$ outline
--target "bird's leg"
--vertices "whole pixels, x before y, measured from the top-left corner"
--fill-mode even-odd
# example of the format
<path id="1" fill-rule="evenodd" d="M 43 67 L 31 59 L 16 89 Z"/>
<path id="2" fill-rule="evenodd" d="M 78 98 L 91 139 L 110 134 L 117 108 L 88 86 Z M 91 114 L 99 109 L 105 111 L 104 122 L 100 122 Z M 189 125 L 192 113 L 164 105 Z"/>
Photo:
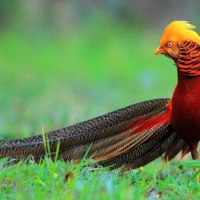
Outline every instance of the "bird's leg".
<path id="1" fill-rule="evenodd" d="M 197 160 L 198 159 L 198 155 L 197 146 L 196 148 L 192 148 L 191 151 L 191 153 L 193 160 Z M 199 182 L 199 175 L 197 174 L 196 176 L 196 181 Z M 195 172 L 197 173 L 198 171 L 198 168 L 195 168 Z"/>

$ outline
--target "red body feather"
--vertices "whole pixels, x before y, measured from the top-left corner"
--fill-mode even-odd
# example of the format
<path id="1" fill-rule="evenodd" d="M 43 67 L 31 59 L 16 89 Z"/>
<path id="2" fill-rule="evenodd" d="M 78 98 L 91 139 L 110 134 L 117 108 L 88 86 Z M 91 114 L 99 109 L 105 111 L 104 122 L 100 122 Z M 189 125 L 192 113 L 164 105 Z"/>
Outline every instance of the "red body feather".
<path id="1" fill-rule="evenodd" d="M 197 148 L 198 142 L 200 139 L 200 85 L 200 76 L 193 77 L 189 77 L 184 75 L 179 71 L 178 72 L 178 83 L 174 92 L 172 100 L 172 123 L 176 132 L 180 135 L 185 142 L 190 146 L 191 150 Z"/>

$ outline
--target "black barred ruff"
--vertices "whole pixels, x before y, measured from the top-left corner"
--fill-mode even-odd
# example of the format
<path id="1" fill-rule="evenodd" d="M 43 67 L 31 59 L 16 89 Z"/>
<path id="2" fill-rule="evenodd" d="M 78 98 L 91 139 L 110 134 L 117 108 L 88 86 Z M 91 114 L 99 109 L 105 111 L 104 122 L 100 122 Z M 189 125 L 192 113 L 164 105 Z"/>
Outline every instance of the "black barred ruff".
<path id="1" fill-rule="evenodd" d="M 178 69 L 182 74 L 193 77 L 196 76 L 200 75 L 200 45 L 194 42 L 187 40 L 189 41 L 185 41 L 180 44 L 180 52 L 177 62 L 176 60 L 176 64 L 178 68 Z"/>

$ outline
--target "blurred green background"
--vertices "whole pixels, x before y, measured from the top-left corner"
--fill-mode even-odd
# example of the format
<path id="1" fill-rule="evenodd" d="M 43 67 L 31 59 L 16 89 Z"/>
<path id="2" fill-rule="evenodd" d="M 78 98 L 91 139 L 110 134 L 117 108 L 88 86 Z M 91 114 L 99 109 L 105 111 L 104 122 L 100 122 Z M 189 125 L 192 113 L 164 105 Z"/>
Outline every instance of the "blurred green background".
<path id="1" fill-rule="evenodd" d="M 0 5 L 0 139 L 24 137 L 41 133 L 41 124 L 48 131 L 75 123 L 142 101 L 156 98 L 171 97 L 173 91 L 176 84 L 176 70 L 171 60 L 161 56 L 154 56 L 154 50 L 159 44 L 159 40 L 164 27 L 173 20 L 187 20 L 196 25 L 200 33 L 200 1 L 189 1 L 185 2 L 180 0 L 175 1 L 145 0 L 141 1 L 101 0 L 58 1 L 50 0 L 15 0 L 11 1 L 1 0 Z"/>

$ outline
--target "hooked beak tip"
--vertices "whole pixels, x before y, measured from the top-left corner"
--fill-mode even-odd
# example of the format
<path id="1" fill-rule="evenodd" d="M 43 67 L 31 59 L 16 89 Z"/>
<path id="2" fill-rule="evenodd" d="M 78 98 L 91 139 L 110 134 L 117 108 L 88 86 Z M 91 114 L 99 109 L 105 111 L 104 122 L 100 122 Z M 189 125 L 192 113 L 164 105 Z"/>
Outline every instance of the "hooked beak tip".
<path id="1" fill-rule="evenodd" d="M 155 51 L 155 55 L 162 54 L 166 53 L 165 52 L 165 51 L 162 46 L 159 46 Z"/>

